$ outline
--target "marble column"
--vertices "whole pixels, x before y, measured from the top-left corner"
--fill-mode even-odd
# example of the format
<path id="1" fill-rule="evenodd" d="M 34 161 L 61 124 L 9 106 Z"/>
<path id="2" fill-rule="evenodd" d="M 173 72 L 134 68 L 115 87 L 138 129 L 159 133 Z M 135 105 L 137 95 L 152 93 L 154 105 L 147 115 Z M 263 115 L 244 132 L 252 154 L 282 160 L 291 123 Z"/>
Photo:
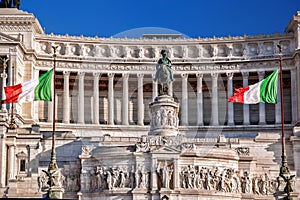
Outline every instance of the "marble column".
<path id="1" fill-rule="evenodd" d="M 95 124 L 99 124 L 99 77 L 100 73 L 96 72 L 94 72 L 93 75 L 93 100 L 94 98 L 93 105 L 93 119 L 92 123 Z"/>
<path id="2" fill-rule="evenodd" d="M 293 123 L 297 121 L 297 113 L 296 111 L 298 110 L 297 101 L 297 92 L 296 85 L 295 83 L 297 82 L 296 75 L 296 69 L 291 69 L 290 73 L 291 73 L 291 102 L 292 117 L 292 121 Z"/>
<path id="3" fill-rule="evenodd" d="M 152 85 L 153 89 L 152 92 L 153 90 L 152 95 L 153 101 L 154 103 L 155 99 L 158 95 L 158 85 L 157 81 L 155 81 L 153 80 L 155 76 L 155 74 L 152 74 Z"/>
<path id="4" fill-rule="evenodd" d="M 63 118 L 62 122 L 68 124 L 70 121 L 70 104 L 69 97 L 70 99 L 69 90 L 69 83 L 70 73 L 69 71 L 65 71 L 63 72 L 64 82 L 63 99 Z"/>
<path id="5" fill-rule="evenodd" d="M 199 126 L 203 126 L 203 97 L 202 86 L 203 74 L 198 73 L 197 75 L 196 73 L 197 81 L 197 125 Z"/>
<path id="6" fill-rule="evenodd" d="M 122 74 L 123 80 L 123 89 L 122 106 L 122 125 L 129 125 L 128 118 L 128 103 L 129 105 L 128 98 L 128 83 L 129 75 L 128 73 L 124 73 Z"/>
<path id="7" fill-rule="evenodd" d="M 229 97 L 233 96 L 233 74 L 234 76 L 233 72 L 228 72 L 226 73 L 227 75 L 227 95 L 228 93 L 227 97 L 229 98 Z M 228 125 L 234 125 L 234 106 L 232 102 L 228 102 L 227 105 L 228 105 L 227 109 L 228 107 Z"/>
<path id="8" fill-rule="evenodd" d="M 157 180 L 158 182 L 157 177 L 157 160 L 156 158 L 152 158 L 152 163 L 151 178 L 151 187 L 152 191 L 156 191 L 157 189 Z"/>
<path id="9" fill-rule="evenodd" d="M 114 87 L 113 83 L 114 79 L 114 73 L 108 73 L 109 82 L 108 85 L 108 105 L 109 103 L 108 108 L 109 106 L 108 111 L 108 124 L 110 125 L 114 125 L 114 90 L 113 85 Z"/>
<path id="10" fill-rule="evenodd" d="M 53 122 L 53 101 L 48 101 L 48 109 L 47 118 L 48 116 L 47 122 Z"/>
<path id="11" fill-rule="evenodd" d="M 246 125 L 250 125 L 250 119 L 249 104 L 243 104 L 243 124 Z M 249 85 L 248 82 L 249 76 L 249 72 L 242 72 L 243 78 L 243 87 L 245 87 Z"/>
<path id="12" fill-rule="evenodd" d="M 168 90 L 168 95 L 172 97 L 173 97 L 173 82 L 170 82 L 170 84 Z"/>
<path id="13" fill-rule="evenodd" d="M 38 122 L 39 120 L 39 102 L 37 101 L 33 101 L 32 104 L 33 107 L 32 112 L 33 116 L 33 120 Z M 38 78 L 39 76 L 39 70 L 34 68 L 33 69 L 33 78 Z M 44 101 L 43 103 L 45 103 Z"/>
<path id="14" fill-rule="evenodd" d="M 218 73 L 211 73 L 212 79 L 212 111 L 211 113 L 212 125 L 215 126 L 219 125 L 218 116 L 219 116 L 218 113 Z"/>
<path id="15" fill-rule="evenodd" d="M 9 145 L 8 154 L 8 178 L 9 180 L 17 178 L 15 176 L 15 169 L 14 171 L 15 167 L 15 145 Z"/>
<path id="16" fill-rule="evenodd" d="M 179 172 L 180 174 L 179 162 L 177 158 L 175 159 L 174 160 L 174 171 L 173 180 L 174 190 L 179 190 L 180 188 L 180 177 Z"/>
<path id="17" fill-rule="evenodd" d="M 144 110 L 143 93 L 143 80 L 144 74 L 140 73 L 138 75 L 137 73 L 138 81 L 138 109 L 137 107 L 138 111 L 138 122 L 137 124 L 141 126 L 145 125 L 144 124 Z"/>
<path id="18" fill-rule="evenodd" d="M 182 108 L 181 112 L 182 110 L 181 117 L 181 125 L 184 126 L 188 126 L 188 95 L 187 86 L 188 74 L 181 74 L 182 80 L 182 102 L 181 106 Z"/>
<path id="19" fill-rule="evenodd" d="M 84 99 L 84 78 L 85 72 L 78 72 L 79 79 L 78 90 L 78 123 L 80 124 L 84 124 L 84 110 L 85 112 L 84 107 L 85 104 Z"/>
<path id="20" fill-rule="evenodd" d="M 266 118 L 265 107 L 265 103 L 259 103 L 259 124 L 261 125 L 266 124 Z M 260 81 L 264 79 L 265 72 L 264 71 L 260 71 L 258 72 L 259 80 Z"/>

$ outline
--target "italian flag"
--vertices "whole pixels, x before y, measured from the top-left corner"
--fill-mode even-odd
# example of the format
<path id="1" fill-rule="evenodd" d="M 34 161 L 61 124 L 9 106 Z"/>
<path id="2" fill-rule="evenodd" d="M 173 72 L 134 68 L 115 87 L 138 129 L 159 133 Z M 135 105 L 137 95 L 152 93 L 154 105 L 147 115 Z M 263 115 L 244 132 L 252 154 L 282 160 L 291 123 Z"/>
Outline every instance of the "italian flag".
<path id="1" fill-rule="evenodd" d="M 277 92 L 278 74 L 279 70 L 277 69 L 271 74 L 267 77 L 261 81 L 253 85 L 248 86 L 241 88 L 235 89 L 234 95 L 233 96 L 228 98 L 228 102 L 237 102 L 247 104 L 256 104 L 260 102 L 276 104 L 277 102 Z"/>
<path id="2" fill-rule="evenodd" d="M 52 100 L 52 94 L 51 89 L 52 91 L 53 68 L 47 72 L 39 77 L 40 78 L 30 80 L 26 82 L 12 86 L 10 86 L 4 87 L 5 95 L 4 100 L 2 100 L 2 104 L 29 101 L 39 100 L 50 101 Z"/>

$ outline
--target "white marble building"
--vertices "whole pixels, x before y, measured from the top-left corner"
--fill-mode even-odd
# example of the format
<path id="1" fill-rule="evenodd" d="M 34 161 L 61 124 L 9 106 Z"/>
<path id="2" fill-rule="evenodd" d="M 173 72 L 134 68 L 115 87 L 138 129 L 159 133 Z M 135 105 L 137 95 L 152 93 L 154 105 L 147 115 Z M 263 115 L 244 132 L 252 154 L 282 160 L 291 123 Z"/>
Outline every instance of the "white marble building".
<path id="1" fill-rule="evenodd" d="M 277 45 L 281 45 L 283 52 L 283 70 L 286 148 L 288 163 L 292 174 L 298 175 L 300 171 L 300 96 L 299 92 L 300 78 L 300 12 L 296 13 L 287 26 L 285 32 L 268 35 L 244 36 L 217 38 L 181 38 L 173 35 L 167 36 L 150 36 L 138 39 L 118 38 L 106 38 L 45 34 L 38 21 L 33 14 L 12 8 L 2 8 L 0 14 L 0 27 L 1 87 L 26 81 L 44 73 L 53 66 L 53 45 L 58 46 L 56 81 L 56 101 L 57 161 L 63 175 L 64 198 L 101 199 L 278 199 L 277 179 L 281 162 L 281 104 L 272 105 L 268 104 L 247 105 L 228 103 L 227 98 L 233 94 L 233 89 L 255 83 L 267 76 L 279 66 L 279 58 Z M 0 197 L 42 197 L 47 187 L 45 175 L 42 171 L 47 169 L 50 160 L 52 121 L 52 102 L 41 102 L 15 104 L 15 119 L 18 126 L 17 130 L 7 130 L 10 122 L 11 109 L 3 104 L 1 108 L 0 169 Z M 156 62 L 160 58 L 159 51 L 166 48 L 174 70 L 175 80 L 169 93 L 174 99 L 173 104 L 168 109 L 172 108 L 172 122 L 162 120 L 163 114 L 155 121 L 155 111 L 160 110 L 149 107 L 158 95 L 157 83 L 153 81 Z M 300 192 L 300 179 L 296 176 L 293 183 L 296 192 Z M 154 130 L 173 130 L 172 134 L 156 134 Z M 7 67 L 4 72 L 4 60 L 8 57 Z M 174 122 L 178 115 L 178 125 Z"/>

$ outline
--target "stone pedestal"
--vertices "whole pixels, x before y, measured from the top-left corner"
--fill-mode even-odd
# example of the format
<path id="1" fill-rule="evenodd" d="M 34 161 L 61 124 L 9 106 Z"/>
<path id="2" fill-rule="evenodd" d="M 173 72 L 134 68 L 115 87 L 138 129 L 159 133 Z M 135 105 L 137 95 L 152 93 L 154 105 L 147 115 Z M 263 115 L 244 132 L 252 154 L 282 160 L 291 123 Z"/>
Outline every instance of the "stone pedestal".
<path id="1" fill-rule="evenodd" d="M 150 106 L 151 127 L 149 132 L 148 135 L 170 136 L 176 136 L 178 135 L 178 131 L 179 117 L 178 119 L 179 104 L 175 102 L 173 98 L 168 95 L 162 95 L 157 97 L 156 97 L 154 102 L 150 103 L 149 108 Z"/>
<path id="2" fill-rule="evenodd" d="M 59 169 L 57 170 L 52 170 L 48 171 L 48 184 L 49 186 L 52 185 L 52 187 L 49 187 L 48 194 L 48 198 L 55 199 L 62 199 L 63 197 L 64 190 L 62 186 L 62 175 Z"/>
<path id="3" fill-rule="evenodd" d="M 292 192 L 288 198 L 286 193 L 278 192 L 276 193 L 274 195 L 276 199 L 277 200 L 287 200 L 285 199 L 290 200 L 298 200 L 299 198 L 299 193 Z"/>

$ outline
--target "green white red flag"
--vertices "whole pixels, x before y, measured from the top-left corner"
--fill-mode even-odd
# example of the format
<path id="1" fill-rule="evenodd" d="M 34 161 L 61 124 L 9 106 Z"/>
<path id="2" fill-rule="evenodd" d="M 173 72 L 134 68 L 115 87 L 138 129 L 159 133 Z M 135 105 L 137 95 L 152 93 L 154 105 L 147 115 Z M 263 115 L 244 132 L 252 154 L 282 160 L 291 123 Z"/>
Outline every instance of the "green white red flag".
<path id="1" fill-rule="evenodd" d="M 30 80 L 23 83 L 17 84 L 18 85 L 4 87 L 5 95 L 4 100 L 2 100 L 2 104 L 11 103 L 22 102 L 26 101 L 28 102 L 38 100 L 51 101 L 52 99 L 52 89 L 53 73 L 53 69 L 52 69 L 47 72 L 39 77 L 40 78 Z"/>
<path id="2" fill-rule="evenodd" d="M 234 95 L 233 96 L 228 98 L 228 102 L 237 102 L 245 104 L 256 104 L 260 102 L 276 104 L 277 102 L 277 92 L 278 76 L 279 70 L 277 69 L 271 74 L 267 77 L 261 81 L 253 85 L 248 86 L 241 88 L 235 89 Z"/>

